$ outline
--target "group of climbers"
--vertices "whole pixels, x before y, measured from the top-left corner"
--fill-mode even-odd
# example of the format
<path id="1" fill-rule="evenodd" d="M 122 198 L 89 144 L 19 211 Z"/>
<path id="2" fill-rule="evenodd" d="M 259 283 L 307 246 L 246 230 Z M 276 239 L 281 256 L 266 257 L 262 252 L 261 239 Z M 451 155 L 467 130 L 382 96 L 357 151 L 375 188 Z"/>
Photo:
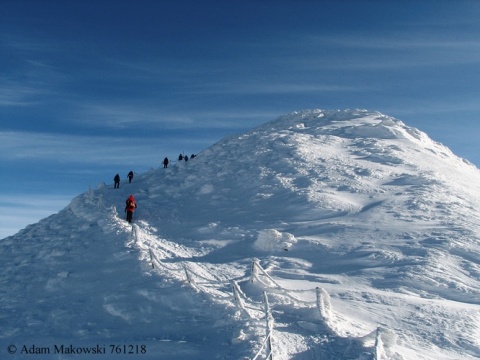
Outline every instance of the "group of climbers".
<path id="1" fill-rule="evenodd" d="M 133 195 L 130 195 L 127 199 L 125 208 L 126 218 L 127 222 L 131 223 L 133 216 L 134 211 L 137 207 L 136 201 Z M 121 179 L 119 174 L 117 173 L 114 178 L 114 189 L 120 188 L 120 181 Z M 180 154 L 178 160 L 181 161 L 189 161 L 189 156 Z M 132 181 L 134 176 L 134 172 L 130 171 L 127 175 L 130 184 Z M 169 161 L 166 156 L 163 161 L 164 168 L 168 168 Z M 195 154 L 192 154 L 190 158 L 191 159 L 195 158 Z"/>
<path id="2" fill-rule="evenodd" d="M 114 178 L 114 187 L 115 189 L 120 187 L 120 181 L 121 179 L 119 174 L 117 173 Z M 133 171 L 130 171 L 127 175 L 127 177 L 129 181 L 129 183 L 131 183 L 133 179 L 134 175 Z"/>
<path id="3" fill-rule="evenodd" d="M 134 211 L 137 207 L 136 202 L 133 195 L 130 195 L 128 199 L 126 200 L 125 213 L 127 214 L 126 218 L 127 222 L 131 223 L 133 217 L 133 213 Z M 116 189 L 120 187 L 120 181 L 121 179 L 119 174 L 117 173 L 114 178 L 114 188 Z M 127 175 L 130 184 L 132 181 L 134 176 L 134 172 L 130 171 Z"/>
<path id="4" fill-rule="evenodd" d="M 179 154 L 178 161 L 188 161 L 189 159 L 188 155 Z M 169 160 L 166 156 L 163 161 L 164 168 L 167 168 L 169 163 Z M 193 159 L 195 156 L 195 154 L 192 154 L 190 158 L 191 159 Z"/>
<path id="5" fill-rule="evenodd" d="M 183 161 L 188 161 L 189 159 L 188 155 L 186 155 L 180 154 L 178 158 L 179 161 L 185 160 Z M 191 159 L 193 159 L 195 156 L 195 154 L 192 154 L 190 158 Z"/>

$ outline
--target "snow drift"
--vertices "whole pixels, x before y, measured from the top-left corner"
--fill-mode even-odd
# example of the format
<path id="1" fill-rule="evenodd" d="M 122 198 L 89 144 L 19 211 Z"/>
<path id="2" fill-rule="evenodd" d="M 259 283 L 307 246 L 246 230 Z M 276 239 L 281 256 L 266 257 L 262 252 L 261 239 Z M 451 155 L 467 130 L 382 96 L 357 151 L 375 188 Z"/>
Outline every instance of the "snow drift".
<path id="1" fill-rule="evenodd" d="M 331 111 L 313 110 L 288 114 L 244 134 L 228 137 L 186 162 L 178 162 L 166 169 L 153 169 L 115 190 L 109 185 L 80 195 L 64 210 L 0 241 L 2 266 L 1 285 L 0 358 L 23 359 L 42 354 L 42 359 L 90 358 L 94 348 L 102 358 L 174 359 L 265 359 L 270 351 L 275 359 L 472 359 L 480 357 L 480 256 L 477 205 L 480 201 L 480 171 L 422 132 L 383 114 L 361 110 Z M 133 193 L 139 203 L 132 226 L 124 222 L 124 200 Z"/>

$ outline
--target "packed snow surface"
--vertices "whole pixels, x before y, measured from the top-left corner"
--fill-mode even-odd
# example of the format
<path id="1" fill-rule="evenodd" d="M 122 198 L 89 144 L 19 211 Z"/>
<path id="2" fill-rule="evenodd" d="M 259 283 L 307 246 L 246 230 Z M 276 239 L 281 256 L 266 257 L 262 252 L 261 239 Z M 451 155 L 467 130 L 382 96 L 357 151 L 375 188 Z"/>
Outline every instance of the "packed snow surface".
<path id="1" fill-rule="evenodd" d="M 228 137 L 189 160 L 137 175 L 131 184 L 124 180 L 118 190 L 111 184 L 84 192 L 62 211 L 0 241 L 1 272 L 0 359 L 266 359 L 270 354 L 273 359 L 397 359 L 480 359 L 480 259 L 478 209 L 480 201 L 480 171 L 420 131 L 381 113 L 358 110 L 336 111 L 311 110 L 286 115 L 241 135 Z M 132 193 L 139 204 L 132 225 L 125 222 L 125 199 Z"/>

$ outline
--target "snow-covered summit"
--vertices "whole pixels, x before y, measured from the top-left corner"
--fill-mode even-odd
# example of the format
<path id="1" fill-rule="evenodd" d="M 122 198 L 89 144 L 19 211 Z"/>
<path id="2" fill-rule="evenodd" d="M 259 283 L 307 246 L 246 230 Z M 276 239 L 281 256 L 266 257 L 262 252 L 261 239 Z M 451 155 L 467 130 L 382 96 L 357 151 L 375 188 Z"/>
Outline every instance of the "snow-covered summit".
<path id="1" fill-rule="evenodd" d="M 29 358 L 20 351 L 23 345 L 35 344 L 50 349 L 49 359 L 65 358 L 65 354 L 54 353 L 56 343 L 90 347 L 95 343 L 108 344 L 145 345 L 149 351 L 138 358 L 166 359 L 265 358 L 265 334 L 271 335 L 274 359 L 471 359 L 480 357 L 480 256 L 477 205 L 480 201 L 480 171 L 425 134 L 395 118 L 364 110 L 327 111 L 311 110 L 288 114 L 241 135 L 227 137 L 186 162 L 180 161 L 166 169 L 158 168 L 137 176 L 132 184 L 122 183 L 119 190 L 107 185 L 76 197 L 66 209 L 0 242 L 3 271 L 0 276 L 2 316 L 0 328 L 1 358 L 11 343 L 19 350 L 12 358 Z M 139 203 L 132 227 L 124 221 L 124 200 L 132 193 Z M 270 333 L 264 313 L 264 292 L 269 300 L 274 327 Z"/>

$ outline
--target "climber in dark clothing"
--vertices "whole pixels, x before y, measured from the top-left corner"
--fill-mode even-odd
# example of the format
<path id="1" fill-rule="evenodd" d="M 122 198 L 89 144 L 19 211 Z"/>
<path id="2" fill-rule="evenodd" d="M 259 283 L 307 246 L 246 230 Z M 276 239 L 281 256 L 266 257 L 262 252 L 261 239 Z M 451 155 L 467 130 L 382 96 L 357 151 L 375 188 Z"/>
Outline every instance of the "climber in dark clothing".
<path id="1" fill-rule="evenodd" d="M 114 188 L 119 188 L 120 184 L 120 175 L 117 173 L 114 178 Z"/>

